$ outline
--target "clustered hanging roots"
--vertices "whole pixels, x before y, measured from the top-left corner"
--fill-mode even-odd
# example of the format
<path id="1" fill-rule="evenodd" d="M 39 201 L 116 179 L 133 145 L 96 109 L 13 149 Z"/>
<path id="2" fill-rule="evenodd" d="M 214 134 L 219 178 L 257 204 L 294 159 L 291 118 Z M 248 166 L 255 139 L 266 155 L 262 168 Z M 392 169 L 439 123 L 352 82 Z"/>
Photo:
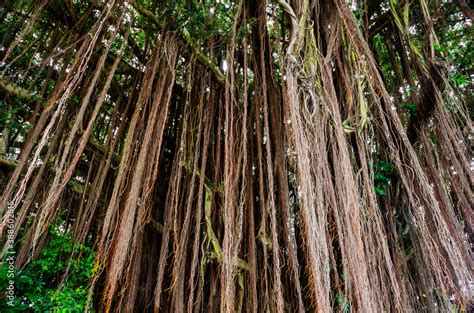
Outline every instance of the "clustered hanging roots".
<path id="1" fill-rule="evenodd" d="M 420 109 L 417 118 L 405 123 L 381 73 L 373 47 L 345 1 L 242 1 L 235 5 L 230 36 L 225 52 L 216 51 L 213 39 L 202 49 L 184 26 L 178 27 L 160 16 L 161 4 L 143 6 L 139 2 L 108 1 L 107 5 L 91 4 L 67 26 L 48 25 L 43 39 L 34 44 L 41 53 L 41 74 L 30 83 L 41 87 L 33 96 L 14 84 L 21 69 L 26 74 L 30 69 L 15 66 L 15 58 L 45 13 L 54 10 L 54 1 L 31 2 L 28 19 L 2 52 L 2 92 L 25 98 L 34 108 L 29 131 L 16 164 L 2 188 L 0 207 L 2 243 L 6 243 L 7 224 L 13 208 L 16 266 L 22 268 L 35 259 L 48 240 L 48 226 L 62 217 L 78 243 L 89 243 L 97 251 L 96 272 L 89 286 L 89 305 L 102 312 L 183 311 L 250 311 L 254 312 L 313 311 L 393 312 L 468 310 L 474 299 L 473 235 L 474 179 L 472 168 L 472 121 L 459 97 L 455 97 L 443 64 L 433 48 L 437 41 L 427 2 L 419 0 L 425 27 L 425 45 L 420 52 L 409 38 L 408 21 L 390 1 L 394 32 L 403 48 L 410 81 L 419 81 L 421 91 L 413 97 Z M 394 178 L 382 197 L 376 191 L 377 160 L 393 163 Z M 137 15 L 147 28 L 143 52 L 132 42 Z M 269 10 L 281 12 L 281 35 L 268 30 Z M 212 60 L 226 60 L 223 71 Z M 82 176 L 80 191 L 73 188 Z"/>

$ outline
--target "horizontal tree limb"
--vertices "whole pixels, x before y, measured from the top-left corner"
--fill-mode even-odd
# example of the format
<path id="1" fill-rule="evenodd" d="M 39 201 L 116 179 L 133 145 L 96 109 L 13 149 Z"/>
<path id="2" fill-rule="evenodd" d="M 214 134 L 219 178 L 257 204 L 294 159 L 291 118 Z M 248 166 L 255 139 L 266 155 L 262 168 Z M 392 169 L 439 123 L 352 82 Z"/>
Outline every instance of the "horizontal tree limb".
<path id="1" fill-rule="evenodd" d="M 216 80 L 221 86 L 225 86 L 225 77 L 219 69 L 217 65 L 212 62 L 205 54 L 201 52 L 198 46 L 194 41 L 185 27 L 182 27 L 180 33 L 182 38 L 191 48 L 197 59 L 201 64 L 210 69 L 214 76 Z M 140 13 L 147 17 L 157 25 L 158 27 L 163 28 L 162 22 L 150 11 L 144 7 L 135 0 L 132 4 L 135 9 Z"/>

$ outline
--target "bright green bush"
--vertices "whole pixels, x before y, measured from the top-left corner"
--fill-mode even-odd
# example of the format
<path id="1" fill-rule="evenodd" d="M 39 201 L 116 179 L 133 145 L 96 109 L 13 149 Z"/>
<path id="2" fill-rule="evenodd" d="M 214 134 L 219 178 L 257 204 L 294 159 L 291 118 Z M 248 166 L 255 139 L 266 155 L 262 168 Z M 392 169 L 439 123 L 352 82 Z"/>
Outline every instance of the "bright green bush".
<path id="1" fill-rule="evenodd" d="M 5 298 L 0 300 L 0 312 L 15 312 L 29 310 L 36 312 L 83 312 L 85 308 L 89 289 L 89 283 L 94 274 L 94 262 L 96 254 L 91 248 L 74 242 L 71 231 L 64 231 L 62 224 L 50 228 L 51 237 L 46 246 L 41 249 L 39 258 L 35 261 L 30 263 L 23 271 L 16 270 L 14 279 L 15 283 L 15 307 L 9 306 Z M 8 285 L 7 271 L 9 266 L 5 263 L 0 266 L 0 289 L 5 290 Z"/>

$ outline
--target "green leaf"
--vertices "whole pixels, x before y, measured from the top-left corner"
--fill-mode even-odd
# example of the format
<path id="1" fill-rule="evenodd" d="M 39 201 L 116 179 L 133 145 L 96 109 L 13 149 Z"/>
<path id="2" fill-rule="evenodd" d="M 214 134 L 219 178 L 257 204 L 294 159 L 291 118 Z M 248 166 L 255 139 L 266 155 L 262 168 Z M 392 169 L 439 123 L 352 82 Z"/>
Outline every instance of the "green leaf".
<path id="1" fill-rule="evenodd" d="M 33 284 L 33 280 L 30 277 L 23 275 L 21 276 L 17 279 L 17 282 L 29 284 Z"/>
<path id="2" fill-rule="evenodd" d="M 390 181 L 390 178 L 389 178 L 380 172 L 376 172 L 374 175 L 374 179 L 376 180 L 379 180 L 383 182 L 387 182 Z"/>
<path id="3" fill-rule="evenodd" d="M 379 187 L 375 187 L 375 190 L 378 195 L 385 196 L 387 193 L 383 188 Z"/>
<path id="4" fill-rule="evenodd" d="M 402 109 L 408 112 L 410 116 L 414 116 L 416 115 L 417 107 L 414 103 L 405 103 L 400 106 Z"/>
<path id="5" fill-rule="evenodd" d="M 350 312 L 350 303 L 348 298 L 346 295 L 338 294 L 335 298 L 337 304 L 339 308 L 342 312 L 346 313 Z"/>

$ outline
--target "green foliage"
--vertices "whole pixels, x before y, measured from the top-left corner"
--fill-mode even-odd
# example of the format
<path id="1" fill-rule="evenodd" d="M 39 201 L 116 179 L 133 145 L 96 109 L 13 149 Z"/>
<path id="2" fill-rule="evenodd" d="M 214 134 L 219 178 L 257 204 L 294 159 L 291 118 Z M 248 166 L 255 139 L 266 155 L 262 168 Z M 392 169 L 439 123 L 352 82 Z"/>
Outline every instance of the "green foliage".
<path id="1" fill-rule="evenodd" d="M 256 26 L 257 21 L 254 17 L 250 17 L 247 19 L 247 23 L 240 28 L 236 35 L 237 40 L 242 40 L 247 34 L 251 33 L 252 28 Z M 275 30 L 275 27 L 271 26 L 269 26 L 269 31 L 271 37 L 273 31 Z"/>
<path id="2" fill-rule="evenodd" d="M 366 10 L 359 8 L 355 8 L 357 9 L 353 9 L 352 12 L 353 13 L 355 18 L 356 18 L 357 24 L 360 27 L 362 27 L 364 22 L 364 17 L 366 13 Z"/>
<path id="3" fill-rule="evenodd" d="M 412 103 L 403 103 L 400 107 L 408 113 L 410 117 L 412 117 L 416 116 L 416 112 L 417 108 L 416 104 Z"/>
<path id="4" fill-rule="evenodd" d="M 464 75 L 462 75 L 458 73 L 449 73 L 448 77 L 456 87 L 461 87 L 468 84 L 469 83 L 469 79 Z"/>
<path id="5" fill-rule="evenodd" d="M 375 192 L 381 196 L 385 196 L 387 193 L 387 189 L 390 183 L 390 176 L 393 172 L 395 168 L 393 164 L 385 161 L 373 162 L 374 176 Z"/>
<path id="6" fill-rule="evenodd" d="M 472 49 L 472 40 L 474 25 L 461 17 L 464 17 L 455 3 L 443 3 L 440 8 L 442 13 L 442 20 L 434 25 L 439 41 L 434 47 L 436 51 L 443 53 L 445 58 L 450 61 L 461 72 L 467 72 L 472 68 L 474 57 L 474 49 Z"/>
<path id="7" fill-rule="evenodd" d="M 442 47 L 439 43 L 440 42 L 435 42 L 433 46 L 436 51 L 439 52 L 444 52 L 446 51 L 445 48 Z"/>
<path id="8" fill-rule="evenodd" d="M 20 104 L 15 104 L 12 108 L 8 108 L 5 101 L 0 101 L 0 130 L 7 128 L 11 128 L 19 130 L 22 135 L 26 134 L 31 126 L 27 123 L 20 117 L 21 113 L 25 112 L 25 107 Z"/>
<path id="9" fill-rule="evenodd" d="M 448 78 L 455 87 L 463 89 L 467 86 L 472 85 L 472 70 L 474 62 L 474 49 L 472 49 L 473 36 L 474 25 L 463 18 L 463 16 L 456 4 L 452 2 L 450 3 L 446 2 L 441 4 L 440 11 L 442 18 L 438 23 L 435 23 L 435 30 L 438 36 L 439 42 L 434 43 L 434 49 L 439 53 L 442 60 L 447 62 L 449 70 Z"/>
<path id="10" fill-rule="evenodd" d="M 341 312 L 346 313 L 350 312 L 350 304 L 349 300 L 347 296 L 342 294 L 338 294 L 335 298 L 336 303 L 340 311 Z"/>
<path id="11" fill-rule="evenodd" d="M 22 271 L 16 269 L 14 278 L 15 284 L 15 304 L 14 309 L 6 303 L 6 299 L 0 300 L 0 311 L 22 311 L 29 307 L 35 312 L 83 312 L 85 308 L 89 289 L 89 282 L 95 273 L 94 268 L 95 252 L 88 247 L 73 242 L 71 231 L 65 231 L 62 225 L 50 227 L 50 241 L 41 251 L 38 259 L 30 264 Z M 8 285 L 7 270 L 8 266 L 4 262 L 0 268 L 0 289 L 4 290 Z M 67 279 L 62 281 L 66 275 Z"/>
<path id="12" fill-rule="evenodd" d="M 386 45 L 384 43 L 381 34 L 376 34 L 373 39 L 374 51 L 376 55 L 379 60 L 379 65 L 381 69 L 382 73 L 384 73 L 387 78 L 387 83 L 390 87 L 396 84 L 396 77 L 393 71 L 390 61 Z"/>
<path id="13" fill-rule="evenodd" d="M 188 30 L 192 37 L 202 40 L 206 40 L 213 36 L 219 36 L 229 41 L 231 35 L 233 6 L 231 3 L 223 2 L 214 3 L 211 7 L 206 1 L 177 1 L 170 5 L 169 4 L 168 10 L 173 12 L 177 17 L 176 23 L 179 28 L 185 26 Z"/>

